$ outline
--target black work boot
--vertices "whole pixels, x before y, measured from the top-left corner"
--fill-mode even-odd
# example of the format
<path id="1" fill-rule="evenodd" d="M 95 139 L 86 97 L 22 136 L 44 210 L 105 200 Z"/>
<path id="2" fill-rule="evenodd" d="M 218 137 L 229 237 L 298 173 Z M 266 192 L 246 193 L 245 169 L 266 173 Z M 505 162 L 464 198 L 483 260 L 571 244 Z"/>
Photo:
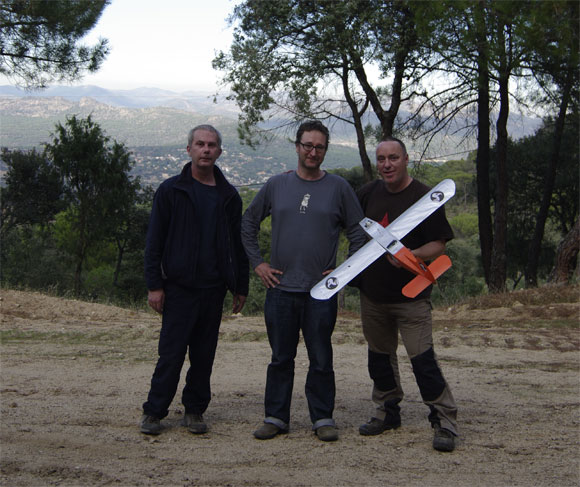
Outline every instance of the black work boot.
<path id="1" fill-rule="evenodd" d="M 154 435 L 159 435 L 162 430 L 162 426 L 160 422 L 160 419 L 154 416 L 150 415 L 143 414 L 140 423 L 140 430 L 143 434 Z"/>
<path id="2" fill-rule="evenodd" d="M 390 417 L 388 416 L 383 420 L 373 417 L 368 422 L 364 424 L 359 427 L 359 434 L 366 436 L 372 436 L 380 434 L 388 430 L 393 430 L 398 428 L 401 426 L 401 422 L 400 417 L 396 418 Z"/>
<path id="3" fill-rule="evenodd" d="M 394 400 L 385 402 L 385 409 L 386 415 L 384 420 L 374 417 L 364 424 L 359 427 L 359 434 L 366 436 L 371 436 L 378 435 L 388 430 L 393 430 L 399 428 L 401 425 L 400 408 L 398 405 L 399 400 Z"/>
<path id="4" fill-rule="evenodd" d="M 452 452 L 455 448 L 455 435 L 450 431 L 441 427 L 438 423 L 434 423 L 433 426 L 434 431 L 433 444 L 433 449 L 444 452 Z"/>
<path id="5" fill-rule="evenodd" d="M 186 427 L 191 434 L 203 434 L 207 432 L 208 428 L 201 414 L 190 413 L 186 413 L 182 421 L 182 425 Z"/>

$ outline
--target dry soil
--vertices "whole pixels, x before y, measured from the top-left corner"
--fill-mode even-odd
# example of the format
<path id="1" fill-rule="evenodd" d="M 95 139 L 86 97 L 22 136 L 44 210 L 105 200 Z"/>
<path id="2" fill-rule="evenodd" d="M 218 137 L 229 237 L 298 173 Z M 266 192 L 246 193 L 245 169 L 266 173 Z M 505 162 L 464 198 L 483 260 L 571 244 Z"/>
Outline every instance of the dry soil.
<path id="1" fill-rule="evenodd" d="M 404 348 L 400 347 L 401 374 L 406 393 L 402 406 L 402 428 L 373 438 L 358 435 L 358 425 L 367 420 L 373 410 L 370 400 L 371 384 L 366 371 L 366 348 L 357 315 L 341 315 L 334 335 L 337 394 L 335 417 L 341 431 L 338 443 L 321 443 L 312 432 L 303 391 L 307 360 L 303 345 L 299 347 L 290 433 L 265 442 L 254 439 L 251 432 L 262 422 L 264 382 L 269 353 L 262 317 L 225 316 L 212 379 L 213 399 L 205 416 L 210 428 L 209 433 L 195 437 L 179 425 L 184 412 L 177 396 L 158 438 L 140 434 L 138 422 L 155 363 L 160 319 L 156 314 L 9 290 L 1 290 L 1 363 L 0 482 L 5 486 L 292 486 L 578 486 L 580 481 L 579 442 L 580 378 L 579 288 L 567 286 L 477 300 L 452 308 L 435 310 L 435 347 L 442 368 L 458 403 L 461 440 L 453 453 L 440 453 L 431 448 L 432 432 Z"/>

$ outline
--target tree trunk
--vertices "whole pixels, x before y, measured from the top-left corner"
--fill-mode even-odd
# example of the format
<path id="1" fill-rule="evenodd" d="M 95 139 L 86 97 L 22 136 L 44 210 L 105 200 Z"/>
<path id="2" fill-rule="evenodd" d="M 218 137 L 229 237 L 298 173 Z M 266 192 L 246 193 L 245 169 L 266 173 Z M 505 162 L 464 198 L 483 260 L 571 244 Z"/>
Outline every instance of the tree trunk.
<path id="1" fill-rule="evenodd" d="M 366 182 L 369 182 L 373 180 L 373 174 L 371 161 L 366 150 L 366 146 L 364 133 L 362 125 L 356 125 L 355 123 L 355 127 L 357 136 L 357 141 L 359 150 L 359 154 L 363 168 L 364 177 Z"/>
<path id="2" fill-rule="evenodd" d="M 525 282 L 526 288 L 537 287 L 537 271 L 543 237 L 554 188 L 565 122 L 573 81 L 573 74 L 572 70 L 568 70 L 559 111 L 555 124 L 552 154 L 544 178 L 544 187 L 540 206 L 533 235 L 528 251 L 528 257 L 525 272 Z"/>
<path id="3" fill-rule="evenodd" d="M 82 268 L 84 261 L 86 252 L 84 243 L 80 241 L 79 245 L 76 258 L 77 260 L 75 269 L 74 284 L 74 290 L 75 296 L 79 296 L 81 291 L 82 285 Z"/>
<path id="4" fill-rule="evenodd" d="M 478 98 L 477 102 L 478 134 L 478 145 L 476 159 L 476 169 L 478 216 L 479 233 L 482 262 L 486 284 L 489 286 L 490 281 L 491 251 L 493 243 L 493 234 L 490 204 L 489 173 L 490 146 L 489 105 L 489 81 L 487 30 L 485 23 L 484 2 L 478 2 L 477 7 L 477 28 L 478 42 L 477 46 L 478 54 L 477 58 L 478 68 Z"/>
<path id="5" fill-rule="evenodd" d="M 338 294 L 338 309 L 342 311 L 345 309 L 345 290 L 344 288 L 340 290 Z"/>
<path id="6" fill-rule="evenodd" d="M 508 183 L 507 162 L 508 136 L 507 125 L 509 113 L 509 73 L 510 69 L 507 58 L 508 54 L 505 50 L 504 24 L 500 22 L 498 30 L 499 36 L 499 45 L 504 46 L 500 63 L 499 89 L 500 97 L 500 109 L 496 125 L 497 131 L 496 186 L 494 221 L 494 235 L 491 260 L 489 288 L 491 292 L 506 292 L 507 267 L 507 225 L 508 203 Z"/>
<path id="7" fill-rule="evenodd" d="M 75 271 L 74 284 L 74 288 L 75 296 L 79 297 L 82 286 L 82 268 L 86 255 L 87 248 L 86 225 L 86 214 L 82 206 L 82 201 L 81 206 L 79 220 L 79 238 L 77 244 L 76 259 L 77 259 Z"/>
<path id="8" fill-rule="evenodd" d="M 354 123 L 357 139 L 359 154 L 363 168 L 364 177 L 366 182 L 370 182 L 373 178 L 371 163 L 370 159 L 366 150 L 366 144 L 363 125 L 362 122 L 362 115 L 366 110 L 368 106 L 368 100 L 363 109 L 359 110 L 356 102 L 351 96 L 348 84 L 348 64 L 345 58 L 343 62 L 342 82 L 344 94 L 353 116 Z"/>
<path id="9" fill-rule="evenodd" d="M 416 45 L 417 41 L 413 16 L 410 10 L 401 3 L 402 11 L 405 17 L 405 21 L 400 31 L 395 33 L 401 40 L 399 49 L 395 52 L 394 59 L 394 68 L 393 81 L 391 85 L 391 103 L 388 110 L 384 110 L 379 97 L 368 81 L 362 60 L 357 56 L 352 58 L 356 61 L 356 67 L 354 72 L 372 108 L 380 123 L 382 132 L 382 137 L 392 136 L 394 124 L 401 105 L 403 84 L 409 54 Z"/>
<path id="10" fill-rule="evenodd" d="M 580 219 L 577 219 L 573 227 L 561 242 L 558 247 L 555 265 L 550 274 L 548 282 L 556 284 L 568 282 L 573 275 L 577 266 L 578 254 L 580 250 Z"/>
<path id="11" fill-rule="evenodd" d="M 116 264 L 114 272 L 113 285 L 114 287 L 118 287 L 118 279 L 124 254 L 126 243 L 126 239 L 123 243 L 119 239 L 115 239 L 117 240 L 117 248 L 118 250 Z"/>

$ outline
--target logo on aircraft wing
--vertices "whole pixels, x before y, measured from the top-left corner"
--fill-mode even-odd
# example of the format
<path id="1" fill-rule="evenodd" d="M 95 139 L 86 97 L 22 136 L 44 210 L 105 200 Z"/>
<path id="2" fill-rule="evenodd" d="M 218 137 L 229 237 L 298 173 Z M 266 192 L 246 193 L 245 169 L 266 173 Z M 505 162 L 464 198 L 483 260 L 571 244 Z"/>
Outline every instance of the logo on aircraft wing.
<path id="1" fill-rule="evenodd" d="M 444 193 L 440 191 L 433 191 L 430 196 L 432 201 L 440 202 L 441 201 L 444 199 Z"/>
<path id="2" fill-rule="evenodd" d="M 339 282 L 337 278 L 335 277 L 331 277 L 326 280 L 326 288 L 329 289 L 334 289 L 338 286 Z"/>

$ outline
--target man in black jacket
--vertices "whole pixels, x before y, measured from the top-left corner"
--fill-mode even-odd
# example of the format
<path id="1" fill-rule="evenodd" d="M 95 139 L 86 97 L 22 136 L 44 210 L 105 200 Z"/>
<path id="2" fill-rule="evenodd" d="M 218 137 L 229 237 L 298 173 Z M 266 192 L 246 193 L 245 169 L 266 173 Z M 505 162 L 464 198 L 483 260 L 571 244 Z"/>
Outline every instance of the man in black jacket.
<path id="1" fill-rule="evenodd" d="M 160 420 L 168 415 L 168 408 L 176 393 L 185 356 L 188 351 L 190 364 L 182 397 L 185 413 L 183 423 L 191 433 L 203 434 L 208 430 L 202 416 L 211 399 L 210 378 L 216 349 L 224 299 L 227 288 L 233 293 L 233 314 L 242 311 L 248 292 L 249 272 L 248 260 L 242 246 L 240 235 L 242 202 L 238 193 L 215 164 L 222 151 L 220 133 L 212 125 L 199 125 L 189 132 L 187 151 L 191 159 L 180 174 L 164 181 L 155 194 L 147 235 L 145 258 L 145 271 L 149 305 L 163 317 L 158 349 L 159 357 L 151 382 L 151 389 L 144 405 L 140 428 L 142 433 L 156 435 L 162 431 Z"/>

